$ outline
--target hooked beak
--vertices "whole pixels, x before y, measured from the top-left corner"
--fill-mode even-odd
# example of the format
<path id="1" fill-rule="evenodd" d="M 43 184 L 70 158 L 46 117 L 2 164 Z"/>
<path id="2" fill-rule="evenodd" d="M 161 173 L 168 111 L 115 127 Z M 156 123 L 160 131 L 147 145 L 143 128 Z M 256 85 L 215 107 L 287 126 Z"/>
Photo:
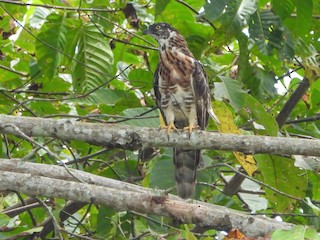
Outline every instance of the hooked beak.
<path id="1" fill-rule="evenodd" d="M 150 32 L 149 28 L 148 28 L 144 30 L 142 34 L 145 35 L 150 35 L 151 34 L 151 30 Z"/>

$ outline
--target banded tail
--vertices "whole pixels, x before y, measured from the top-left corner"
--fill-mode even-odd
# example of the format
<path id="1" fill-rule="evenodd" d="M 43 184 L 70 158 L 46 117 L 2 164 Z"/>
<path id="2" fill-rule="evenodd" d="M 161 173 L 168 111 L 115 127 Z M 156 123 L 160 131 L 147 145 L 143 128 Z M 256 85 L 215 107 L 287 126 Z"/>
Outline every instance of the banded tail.
<path id="1" fill-rule="evenodd" d="M 177 192 L 180 197 L 184 199 L 192 197 L 194 193 L 196 181 L 196 173 L 200 158 L 200 150 L 189 150 L 178 148 L 173 148 L 173 158 L 175 166 L 175 174 L 176 186 Z"/>

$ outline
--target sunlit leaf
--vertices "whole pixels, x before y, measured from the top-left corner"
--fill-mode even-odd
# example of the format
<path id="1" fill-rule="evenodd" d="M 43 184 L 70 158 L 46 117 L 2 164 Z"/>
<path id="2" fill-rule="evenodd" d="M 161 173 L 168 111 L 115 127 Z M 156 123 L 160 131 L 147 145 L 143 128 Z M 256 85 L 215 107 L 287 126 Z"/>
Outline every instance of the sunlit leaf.
<path id="1" fill-rule="evenodd" d="M 224 133 L 242 134 L 241 133 L 241 132 L 235 124 L 233 118 L 232 114 L 229 109 L 228 110 L 224 103 L 219 102 L 214 102 L 213 108 L 214 108 L 217 115 L 221 123 L 217 125 L 219 132 Z M 233 153 L 236 159 L 250 176 L 257 170 L 256 163 L 256 162 L 253 156 L 248 154 L 248 155 L 245 154 L 240 152 L 234 151 Z"/>

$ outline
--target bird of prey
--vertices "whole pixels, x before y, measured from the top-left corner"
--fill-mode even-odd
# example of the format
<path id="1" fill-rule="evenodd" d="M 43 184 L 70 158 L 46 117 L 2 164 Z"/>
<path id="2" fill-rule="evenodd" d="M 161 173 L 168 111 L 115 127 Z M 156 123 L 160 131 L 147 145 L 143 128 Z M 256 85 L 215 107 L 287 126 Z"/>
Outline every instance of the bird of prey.
<path id="1" fill-rule="evenodd" d="M 154 89 L 157 105 L 165 122 L 168 133 L 180 129 L 188 130 L 191 133 L 193 129 L 200 129 L 204 130 L 207 126 L 210 115 L 217 123 L 219 121 L 213 111 L 211 104 L 210 90 L 205 72 L 200 62 L 196 60 L 191 52 L 188 48 L 187 43 L 183 36 L 175 29 L 167 23 L 156 23 L 148 27 L 143 33 L 151 36 L 158 42 L 159 48 L 159 62 L 154 75 Z M 195 150 L 180 148 L 173 148 L 173 160 L 176 168 L 175 173 L 176 186 L 178 195 L 182 198 L 189 198 L 193 196 L 196 179 L 196 172 L 201 156 L 200 150 Z"/>

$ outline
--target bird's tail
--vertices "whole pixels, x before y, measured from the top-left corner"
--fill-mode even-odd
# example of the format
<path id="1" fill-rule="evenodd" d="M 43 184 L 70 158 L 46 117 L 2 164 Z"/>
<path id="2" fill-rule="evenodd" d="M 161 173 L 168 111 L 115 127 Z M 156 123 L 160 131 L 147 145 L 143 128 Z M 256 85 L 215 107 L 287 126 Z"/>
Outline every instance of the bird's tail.
<path id="1" fill-rule="evenodd" d="M 180 197 L 185 199 L 187 198 L 191 198 L 194 192 L 196 180 L 196 173 L 200 158 L 200 150 L 189 150 L 178 148 L 173 148 L 173 158 L 175 166 L 175 175 L 177 192 Z"/>

